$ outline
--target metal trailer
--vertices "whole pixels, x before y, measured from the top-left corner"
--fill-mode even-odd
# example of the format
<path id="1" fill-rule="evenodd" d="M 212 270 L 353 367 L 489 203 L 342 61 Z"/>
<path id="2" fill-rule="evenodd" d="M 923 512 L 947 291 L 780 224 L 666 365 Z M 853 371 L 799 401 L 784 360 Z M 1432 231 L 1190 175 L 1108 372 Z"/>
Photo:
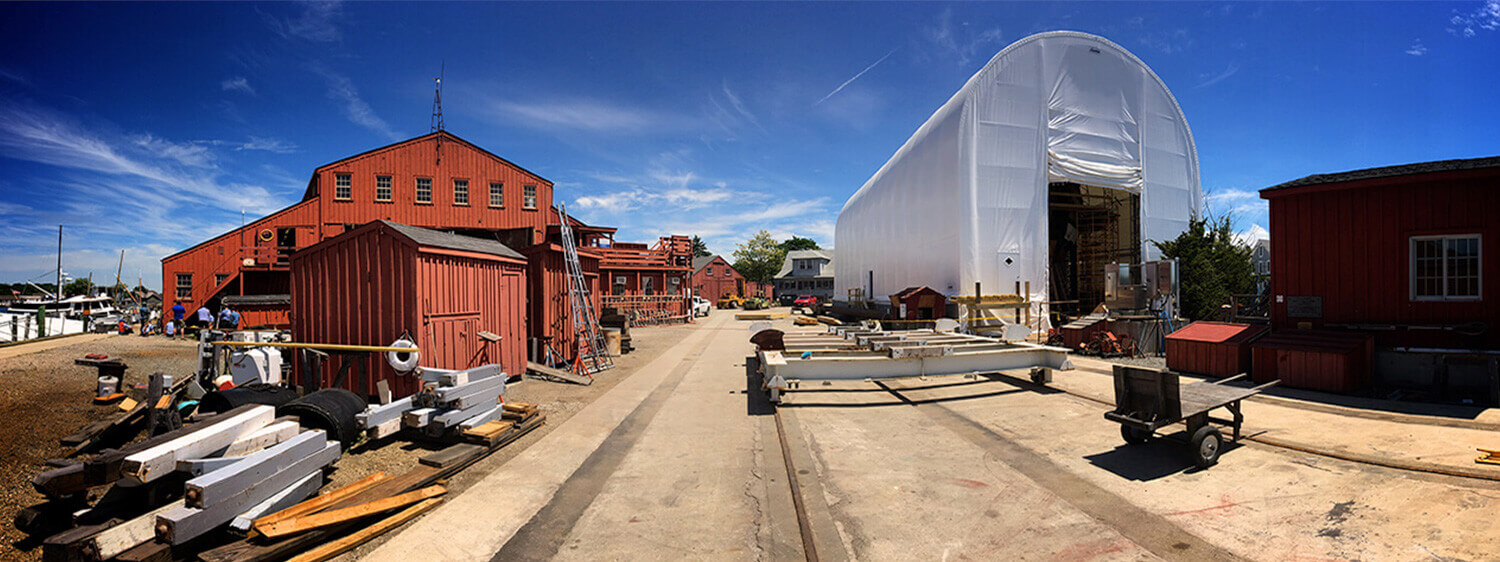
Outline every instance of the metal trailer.
<path id="1" fill-rule="evenodd" d="M 759 330 L 751 340 L 757 344 L 763 390 L 769 393 L 772 402 L 779 403 L 783 392 L 796 388 L 801 381 L 864 380 L 941 375 L 987 373 L 1028 368 L 1034 383 L 1050 382 L 1052 369 L 1072 370 L 1065 349 L 1024 342 L 1012 342 L 994 338 L 932 330 L 887 331 L 859 326 L 834 326 L 825 331 L 797 331 L 784 333 L 769 329 Z"/>
<path id="2" fill-rule="evenodd" d="M 1245 373 L 1215 381 L 1179 385 L 1179 375 L 1169 370 L 1155 370 L 1119 365 L 1113 367 L 1116 410 L 1105 413 L 1105 418 L 1121 424 L 1122 437 L 1130 445 L 1144 444 L 1161 429 L 1179 422 L 1186 422 L 1192 460 L 1199 468 L 1208 468 L 1217 462 L 1223 443 L 1222 435 L 1210 422 L 1223 425 L 1232 429 L 1233 440 L 1239 441 L 1243 417 L 1240 408 L 1240 402 L 1280 382 L 1272 381 L 1249 389 L 1227 386 L 1223 384 L 1246 377 Z M 1231 413 L 1231 419 L 1214 418 L 1208 414 L 1221 406 Z"/>

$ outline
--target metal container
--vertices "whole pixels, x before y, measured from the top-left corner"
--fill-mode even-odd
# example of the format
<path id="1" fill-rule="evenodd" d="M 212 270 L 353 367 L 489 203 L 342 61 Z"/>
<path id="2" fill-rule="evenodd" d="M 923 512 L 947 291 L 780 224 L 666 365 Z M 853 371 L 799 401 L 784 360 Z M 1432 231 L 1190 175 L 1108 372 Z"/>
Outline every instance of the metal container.
<path id="1" fill-rule="evenodd" d="M 97 384 L 96 397 L 103 398 L 119 393 L 119 378 L 114 376 L 99 376 L 97 379 Z"/>

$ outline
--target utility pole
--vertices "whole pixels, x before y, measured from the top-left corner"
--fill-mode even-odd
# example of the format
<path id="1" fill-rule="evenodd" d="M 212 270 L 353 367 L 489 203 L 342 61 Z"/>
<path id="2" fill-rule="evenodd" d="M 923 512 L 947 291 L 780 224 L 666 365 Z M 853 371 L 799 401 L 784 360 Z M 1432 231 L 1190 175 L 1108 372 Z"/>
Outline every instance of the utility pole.
<path id="1" fill-rule="evenodd" d="M 59 225 L 57 265 L 56 286 L 54 293 L 55 300 L 60 302 L 62 295 L 62 278 L 61 259 L 63 235 L 63 226 Z"/>

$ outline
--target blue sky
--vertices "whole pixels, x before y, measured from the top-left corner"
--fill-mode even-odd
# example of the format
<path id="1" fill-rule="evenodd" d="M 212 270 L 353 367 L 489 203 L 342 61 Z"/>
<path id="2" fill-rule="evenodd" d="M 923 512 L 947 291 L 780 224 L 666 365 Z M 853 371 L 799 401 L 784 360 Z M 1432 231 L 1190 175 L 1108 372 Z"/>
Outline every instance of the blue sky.
<path id="1" fill-rule="evenodd" d="M 620 227 L 620 240 L 649 241 L 668 233 L 701 235 L 721 254 L 762 227 L 781 237 L 800 234 L 834 246 L 833 225 L 841 205 L 920 125 L 999 49 L 1034 32 L 1065 29 L 1099 34 L 1134 52 L 1158 73 L 1179 100 L 1195 136 L 1211 213 L 1233 213 L 1240 230 L 1268 221 L 1254 190 L 1306 175 L 1428 160 L 1500 155 L 1500 0 L 1408 3 L 577 3 L 265 3 L 0 4 L 0 282 L 42 278 L 54 267 L 57 224 L 65 224 L 64 269 L 75 276 L 109 277 L 126 249 L 125 277 L 159 287 L 159 258 L 231 228 L 298 200 L 314 166 L 429 131 L 433 78 L 446 63 L 444 106 L 447 129 L 556 182 L 560 199 L 587 222 Z"/>

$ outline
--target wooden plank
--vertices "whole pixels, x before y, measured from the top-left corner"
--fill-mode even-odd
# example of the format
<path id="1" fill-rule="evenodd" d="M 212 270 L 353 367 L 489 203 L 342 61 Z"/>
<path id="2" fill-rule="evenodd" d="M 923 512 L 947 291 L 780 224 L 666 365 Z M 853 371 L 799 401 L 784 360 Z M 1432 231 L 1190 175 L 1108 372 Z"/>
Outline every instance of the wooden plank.
<path id="1" fill-rule="evenodd" d="M 204 457 L 226 447 L 237 438 L 266 425 L 274 419 L 275 407 L 258 405 L 243 413 L 221 421 L 203 429 L 126 457 L 121 467 L 124 476 L 138 482 L 149 482 L 174 472 L 176 460 Z"/>
<path id="2" fill-rule="evenodd" d="M 228 457 L 244 456 L 286 441 L 297 435 L 302 430 L 298 421 L 286 420 L 284 421 L 274 422 L 237 439 L 229 445 L 222 455 Z"/>
<path id="3" fill-rule="evenodd" d="M 246 487 L 238 494 L 203 508 L 180 507 L 158 516 L 156 528 L 157 539 L 173 545 L 180 545 L 231 521 L 235 516 L 264 501 L 312 472 L 318 471 L 337 460 L 340 450 L 339 443 L 332 441 L 327 443 L 324 449 L 313 455 L 303 458 L 287 468 L 262 481 Z"/>
<path id="4" fill-rule="evenodd" d="M 521 413 L 529 413 L 537 410 L 537 406 L 531 403 L 517 402 L 507 402 L 503 404 L 503 408 L 507 411 Z"/>
<path id="5" fill-rule="evenodd" d="M 463 460 L 485 448 L 479 445 L 464 443 L 453 445 L 436 452 L 420 457 L 418 463 L 439 468 L 446 468 Z"/>
<path id="6" fill-rule="evenodd" d="M 494 376 L 473 381 L 463 385 L 444 387 L 439 387 L 436 391 L 437 398 L 439 403 L 447 403 L 458 398 L 488 392 L 497 388 L 503 394 L 505 383 L 505 377 Z"/>
<path id="7" fill-rule="evenodd" d="M 288 488 L 284 489 L 266 500 L 235 517 L 230 523 L 231 530 L 242 534 L 248 532 L 257 518 L 292 507 L 313 494 L 323 485 L 323 476 L 322 471 L 314 471 Z"/>
<path id="8" fill-rule="evenodd" d="M 499 376 L 501 373 L 500 365 L 492 364 L 477 367 L 440 375 L 438 379 L 440 385 L 449 387 L 463 385 L 483 379 Z"/>
<path id="9" fill-rule="evenodd" d="M 486 438 L 501 434 L 514 426 L 513 422 L 498 420 L 494 420 L 468 430 L 464 431 L 465 437 L 473 437 Z"/>
<path id="10" fill-rule="evenodd" d="M 406 397 L 383 405 L 370 407 L 366 411 L 356 415 L 356 419 L 366 428 L 373 428 L 389 421 L 402 419 L 403 413 L 412 408 L 412 397 Z"/>
<path id="11" fill-rule="evenodd" d="M 501 406 L 497 404 L 484 412 L 463 421 L 458 424 L 459 430 L 466 432 L 478 426 L 497 420 L 500 416 L 503 410 Z"/>
<path id="12" fill-rule="evenodd" d="M 593 381 L 587 377 L 577 375 L 568 371 L 545 366 L 534 362 L 527 362 L 527 371 L 536 374 L 540 376 L 553 378 L 581 385 L 588 385 Z"/>
<path id="13" fill-rule="evenodd" d="M 85 555 L 93 560 L 108 560 L 128 550 L 151 540 L 155 537 L 154 527 L 157 516 L 184 504 L 179 500 L 120 524 L 109 528 L 84 540 L 81 547 Z"/>
<path id="14" fill-rule="evenodd" d="M 431 498 L 445 494 L 447 490 L 442 486 L 435 485 L 394 496 L 346 508 L 328 511 L 316 514 L 282 520 L 263 527 L 255 527 L 261 534 L 272 539 L 364 518 L 371 515 L 407 506 Z"/>
<path id="15" fill-rule="evenodd" d="M 438 410 L 434 408 L 420 408 L 405 412 L 402 419 L 405 426 L 418 428 L 425 427 L 431 420 Z"/>
<path id="16" fill-rule="evenodd" d="M 444 404 L 448 409 L 467 409 L 473 407 L 492 407 L 498 405 L 498 400 L 505 390 L 502 388 L 494 388 L 476 393 L 458 397 Z"/>
<path id="17" fill-rule="evenodd" d="M 184 490 L 184 496 L 189 507 L 205 507 L 213 505 L 233 496 L 251 484 L 260 482 L 287 469 L 297 462 L 324 449 L 330 443 L 338 445 L 338 441 L 328 441 L 325 431 L 313 430 L 298 435 L 284 443 L 246 456 L 238 462 L 187 481 Z"/>
<path id="18" fill-rule="evenodd" d="M 307 514 L 314 513 L 339 503 L 392 478 L 386 473 L 382 471 L 357 481 L 281 510 L 260 516 L 252 522 L 250 535 L 254 537 L 260 534 L 252 530 L 255 525 L 268 525 L 274 522 Z"/>
<path id="19" fill-rule="evenodd" d="M 400 512 L 336 541 L 327 543 L 290 559 L 288 562 L 322 562 L 348 551 L 408 521 L 438 505 L 443 500 L 440 498 L 429 498 L 407 508 Z"/>

